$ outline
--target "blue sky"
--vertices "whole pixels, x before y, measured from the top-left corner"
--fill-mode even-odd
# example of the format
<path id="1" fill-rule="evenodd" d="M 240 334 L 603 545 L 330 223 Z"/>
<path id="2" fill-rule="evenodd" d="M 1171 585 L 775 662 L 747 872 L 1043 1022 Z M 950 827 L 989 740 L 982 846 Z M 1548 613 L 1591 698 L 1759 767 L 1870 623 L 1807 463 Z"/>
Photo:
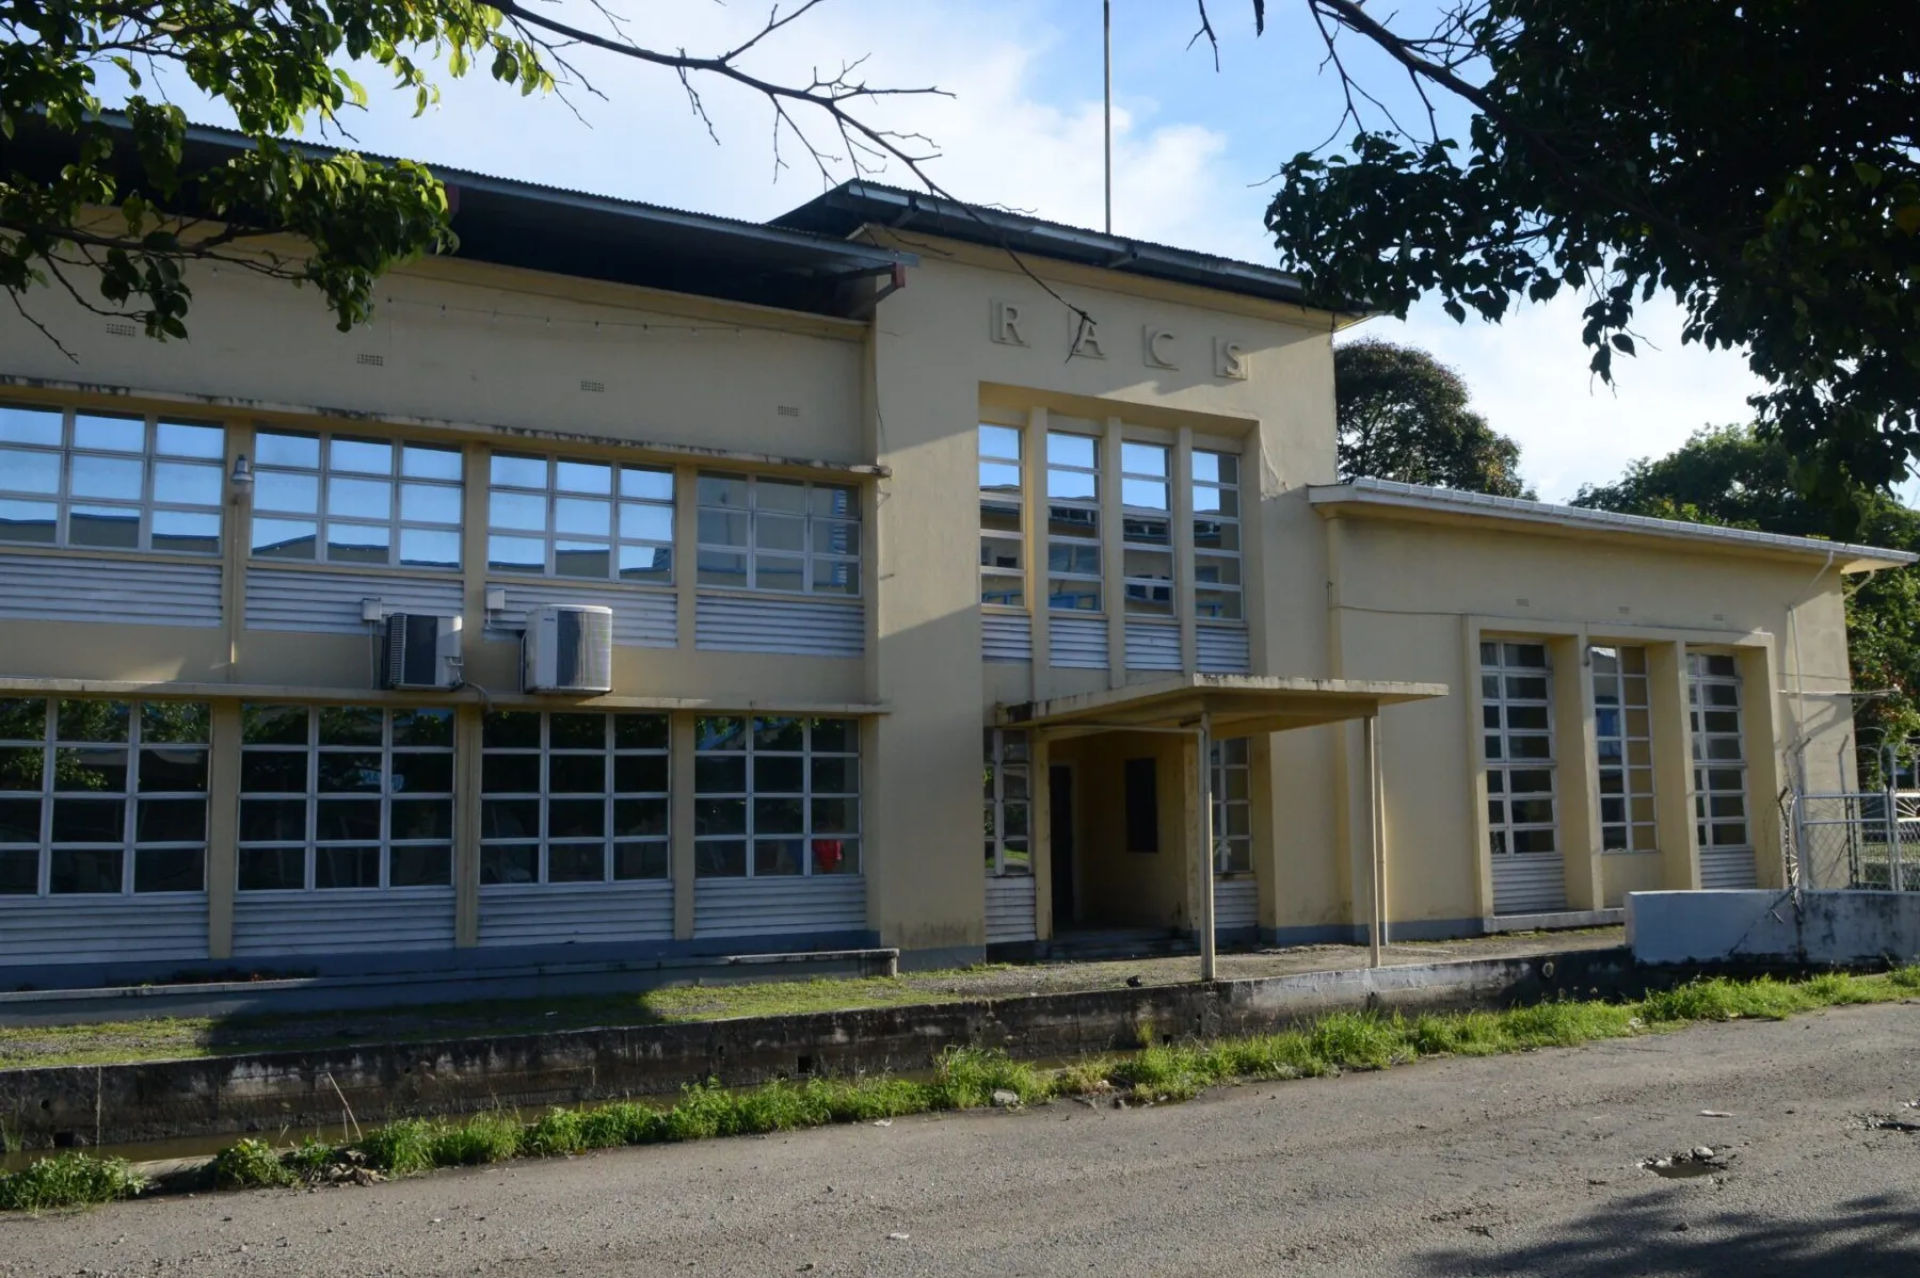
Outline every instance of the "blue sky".
<path id="1" fill-rule="evenodd" d="M 928 169 L 953 194 L 1093 227 L 1101 220 L 1100 0 L 829 0 L 755 54 L 754 71 L 789 78 L 863 54 L 872 84 L 942 86 L 953 98 L 893 101 L 874 110 L 876 122 L 931 135 L 943 154 Z M 1322 49 L 1299 0 L 1269 0 L 1270 30 L 1254 40 L 1248 0 L 1209 0 L 1222 39 L 1220 72 L 1205 46 L 1186 47 L 1197 22 L 1185 0 L 1115 0 L 1116 232 L 1263 262 L 1274 260 L 1260 220 L 1278 164 L 1335 131 L 1341 102 L 1337 80 L 1319 69 Z M 758 220 L 816 195 L 824 179 L 788 142 L 788 169 L 775 173 L 768 106 L 749 91 L 707 85 L 707 103 L 721 142 L 713 143 L 669 75 L 605 56 L 586 63 L 605 99 L 572 93 L 573 110 L 556 99 L 526 100 L 481 78 L 447 85 L 443 103 L 422 118 L 368 75 L 373 105 L 349 125 L 361 147 L 502 175 Z M 1421 345 L 1461 371 L 1493 426 L 1521 440 L 1524 474 L 1545 499 L 1569 498 L 1582 482 L 1611 480 L 1632 457 L 1665 453 L 1704 423 L 1746 420 L 1745 397 L 1758 387 L 1739 355 L 1679 345 L 1677 310 L 1659 301 L 1643 310 L 1641 357 L 1618 362 L 1613 390 L 1589 378 L 1576 298 L 1524 308 L 1501 325 L 1457 324 L 1429 305 L 1404 321 L 1373 320 L 1359 331 Z M 764 3 L 616 0 L 646 42 L 709 52 L 765 19 Z M 1355 42 L 1351 66 L 1405 107 L 1404 78 Z M 911 181 L 898 169 L 882 180 Z"/>

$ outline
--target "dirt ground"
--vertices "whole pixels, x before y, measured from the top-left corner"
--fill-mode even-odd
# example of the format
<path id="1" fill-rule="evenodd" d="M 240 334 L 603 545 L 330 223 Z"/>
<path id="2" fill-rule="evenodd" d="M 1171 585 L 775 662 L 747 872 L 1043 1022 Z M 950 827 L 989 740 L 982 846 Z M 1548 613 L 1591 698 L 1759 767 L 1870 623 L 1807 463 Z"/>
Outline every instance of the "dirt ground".
<path id="1" fill-rule="evenodd" d="M 35 1275 L 486 1275 L 496 1278 L 622 1275 L 1029 1275 L 1339 1276 L 1551 1275 L 1555 1278 L 1896 1278 L 1920 1273 L 1920 1132 L 1904 1130 L 1920 1113 L 1920 1010 L 1891 1004 L 1766 1023 L 1739 1022 L 1516 1057 L 1446 1060 L 1373 1074 L 1226 1089 L 1186 1105 L 1121 1110 L 1064 1102 L 1025 1112 L 986 1112 L 514 1164 L 360 1189 L 270 1191 L 122 1204 L 79 1215 L 0 1219 L 0 1275 Z M 1710 1149 L 1700 1175 L 1670 1179 L 1642 1163 Z"/>
<path id="2" fill-rule="evenodd" d="M 183 1058 L 582 1028 L 905 1005 L 1116 988 L 1131 979 L 1150 986 L 1195 981 L 1199 959 L 1185 956 L 1090 963 L 1001 964 L 884 978 L 676 985 L 630 995 L 518 1001 L 488 1001 L 343 1013 L 156 1018 L 63 1026 L 0 1026 L 0 1069 Z M 1617 927 L 1570 932 L 1536 933 L 1390 946 L 1383 958 L 1390 964 L 1442 962 L 1613 947 L 1624 943 L 1623 929 Z M 1242 979 L 1361 967 L 1370 959 L 1365 946 L 1319 945 L 1221 955 L 1219 967 L 1224 979 Z"/>

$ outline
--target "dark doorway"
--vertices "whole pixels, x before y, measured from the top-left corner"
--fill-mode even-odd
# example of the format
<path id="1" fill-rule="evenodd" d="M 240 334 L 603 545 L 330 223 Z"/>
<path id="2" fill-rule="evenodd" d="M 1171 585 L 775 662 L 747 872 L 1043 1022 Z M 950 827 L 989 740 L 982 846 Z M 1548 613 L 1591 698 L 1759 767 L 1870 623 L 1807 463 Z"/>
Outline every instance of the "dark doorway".
<path id="1" fill-rule="evenodd" d="M 1075 917 L 1074 876 L 1074 842 L 1073 771 L 1068 765 L 1053 765 L 1049 771 L 1049 828 L 1053 923 L 1055 932 L 1073 925 Z"/>

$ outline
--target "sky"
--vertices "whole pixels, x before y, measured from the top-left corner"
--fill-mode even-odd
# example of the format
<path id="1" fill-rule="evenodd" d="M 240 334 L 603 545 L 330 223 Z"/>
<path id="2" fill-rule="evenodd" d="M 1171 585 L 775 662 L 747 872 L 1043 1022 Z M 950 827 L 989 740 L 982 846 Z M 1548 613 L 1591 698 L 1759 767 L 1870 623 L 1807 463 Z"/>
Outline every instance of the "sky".
<path id="1" fill-rule="evenodd" d="M 827 0 L 750 54 L 747 68 L 770 79 L 801 77 L 864 57 L 860 73 L 873 86 L 938 87 L 950 96 L 889 98 L 868 111 L 875 124 L 928 136 L 940 154 L 925 169 L 953 196 L 1095 228 L 1102 224 L 1101 0 Z M 1280 164 L 1341 130 L 1341 93 L 1300 0 L 1269 0 L 1269 31 L 1255 40 L 1249 0 L 1208 0 L 1221 40 L 1218 71 L 1206 42 L 1188 46 L 1198 24 L 1188 0 L 1114 0 L 1114 232 L 1271 265 L 1277 257 L 1261 223 Z M 610 56 L 586 54 L 581 61 L 597 91 L 527 99 L 480 76 L 445 84 L 441 103 L 415 119 L 411 98 L 385 91 L 373 68 L 361 74 L 373 99 L 346 121 L 355 144 L 367 150 L 564 187 L 760 221 L 808 200 L 849 171 L 823 176 L 789 137 L 776 164 L 771 108 L 753 91 L 716 83 L 703 87 L 714 136 L 690 111 L 685 92 L 670 74 Z M 1423 347 L 1462 373 L 1480 413 L 1522 445 L 1522 474 L 1544 500 L 1567 500 L 1585 483 L 1613 480 L 1631 459 L 1667 453 L 1702 425 L 1748 420 L 1747 397 L 1759 388 L 1739 353 L 1680 345 L 1678 309 L 1658 299 L 1639 312 L 1640 356 L 1616 361 L 1612 388 L 1590 377 L 1576 296 L 1512 312 L 1503 324 L 1456 323 L 1427 303 L 1402 320 L 1373 319 L 1355 331 Z M 611 0 L 643 43 L 704 53 L 724 47 L 765 22 L 768 5 L 747 0 Z M 1394 108 L 1405 106 L 1401 75 L 1355 42 L 1347 63 Z M 913 175 L 896 165 L 875 178 L 910 185 Z M 562 0 L 556 10 L 587 24 L 578 0 Z M 195 117 L 223 123 L 217 110 L 188 108 Z M 1416 20 L 1423 0 L 1412 0 L 1399 11 Z"/>

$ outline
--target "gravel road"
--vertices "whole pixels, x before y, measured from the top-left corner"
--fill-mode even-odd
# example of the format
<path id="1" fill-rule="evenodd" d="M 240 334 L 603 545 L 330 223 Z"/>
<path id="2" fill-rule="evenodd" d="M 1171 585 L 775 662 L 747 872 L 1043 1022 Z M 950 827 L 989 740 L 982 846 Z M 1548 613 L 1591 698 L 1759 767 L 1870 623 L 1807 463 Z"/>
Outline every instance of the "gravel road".
<path id="1" fill-rule="evenodd" d="M 482 1169 L 363 1189 L 270 1191 L 122 1204 L 84 1214 L 0 1220 L 0 1275 L 494 1275 L 500 1278 L 612 1275 L 1097 1275 L 1469 1275 L 1908 1278 L 1920 1272 L 1920 1133 L 1868 1129 L 1868 1114 L 1920 1120 L 1920 1010 L 1896 1005 L 1842 1010 L 1781 1023 L 1739 1023 L 1531 1056 L 1434 1062 L 1378 1074 L 1225 1090 L 1187 1105 L 1117 1111 L 1068 1102 L 1028 1112 L 971 1114 Z M 1665 1180 L 1638 1162 L 1707 1145 L 1726 1166 L 1712 1176 Z"/>

